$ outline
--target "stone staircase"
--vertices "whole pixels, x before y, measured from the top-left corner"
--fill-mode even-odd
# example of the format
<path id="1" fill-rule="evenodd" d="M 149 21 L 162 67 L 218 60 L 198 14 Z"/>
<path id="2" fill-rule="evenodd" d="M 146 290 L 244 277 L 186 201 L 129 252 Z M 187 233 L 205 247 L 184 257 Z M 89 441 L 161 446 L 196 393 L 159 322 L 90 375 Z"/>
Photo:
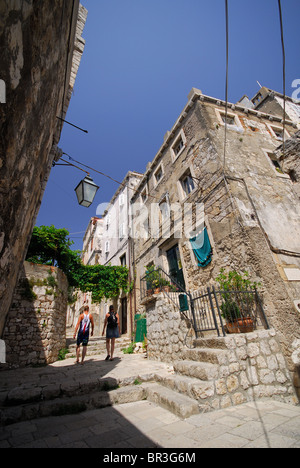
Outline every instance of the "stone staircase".
<path id="1" fill-rule="evenodd" d="M 195 348 L 184 350 L 182 360 L 173 363 L 174 373 L 166 375 L 156 375 L 156 384 L 148 386 L 147 395 L 148 399 L 168 409 L 183 418 L 202 412 L 207 412 L 232 406 L 236 406 L 246 402 L 266 398 L 272 398 L 287 403 L 297 404 L 297 399 L 286 363 L 275 338 L 275 333 L 273 329 L 258 331 L 251 333 L 214 338 L 204 338 L 195 340 Z"/>
<path id="2" fill-rule="evenodd" d="M 277 347 L 274 330 L 264 330 L 253 333 L 215 338 L 204 338 L 195 340 L 195 349 L 186 348 L 183 353 L 183 360 L 173 362 L 173 371 L 149 373 L 139 381 L 145 370 L 141 368 L 134 377 L 130 372 L 130 378 L 116 379 L 102 377 L 88 371 L 82 381 L 66 381 L 66 375 L 61 376 L 61 381 L 50 382 L 46 380 L 43 386 L 17 387 L 8 393 L 0 394 L 0 425 L 46 416 L 75 413 L 90 409 L 138 401 L 146 399 L 165 408 L 184 419 L 200 412 L 206 412 L 237 405 L 260 398 L 273 398 L 285 402 L 293 402 L 294 391 L 284 359 Z M 96 336 L 90 344 L 88 354 L 105 352 L 105 340 Z M 70 355 L 75 347 L 75 343 L 69 341 Z M 124 347 L 129 340 L 124 337 L 119 346 Z"/>
<path id="3" fill-rule="evenodd" d="M 89 356 L 93 356 L 106 353 L 106 341 L 105 337 L 95 336 L 97 337 L 90 337 L 88 345 L 87 354 Z M 76 339 L 72 338 L 69 333 L 69 337 L 68 335 L 66 344 L 67 346 L 68 352 L 65 357 L 67 359 L 76 356 Z M 121 351 L 123 349 L 129 346 L 131 342 L 130 338 L 126 335 L 123 335 L 115 341 L 115 352 Z"/>
<path id="4" fill-rule="evenodd" d="M 230 390 L 227 387 L 225 393 L 223 389 L 218 396 L 218 385 L 219 381 L 222 377 L 222 367 L 225 374 L 229 374 L 228 370 L 224 371 L 224 367 L 228 366 L 228 350 L 225 344 L 225 340 L 221 338 L 213 338 L 209 339 L 200 339 L 195 341 L 196 348 L 192 349 L 186 349 L 184 352 L 184 359 L 173 363 L 174 375 L 156 376 L 157 383 L 153 385 L 148 385 L 147 396 L 149 400 L 154 402 L 173 412 L 179 417 L 186 418 L 194 414 L 205 411 L 210 411 L 222 406 L 221 399 L 221 395 L 228 394 Z M 227 405 L 232 404 L 231 400 L 226 403 Z"/>

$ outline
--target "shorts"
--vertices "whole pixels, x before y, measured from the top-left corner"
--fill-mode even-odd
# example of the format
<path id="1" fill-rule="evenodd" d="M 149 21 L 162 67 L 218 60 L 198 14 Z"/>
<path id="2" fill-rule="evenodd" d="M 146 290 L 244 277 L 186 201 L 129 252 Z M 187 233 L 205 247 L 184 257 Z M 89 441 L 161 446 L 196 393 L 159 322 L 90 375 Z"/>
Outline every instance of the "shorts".
<path id="1" fill-rule="evenodd" d="M 77 342 L 77 346 L 80 346 L 81 343 L 83 346 L 87 346 L 88 345 L 89 337 L 89 332 L 88 334 L 84 334 L 78 333 Z"/>
<path id="2" fill-rule="evenodd" d="M 117 327 L 112 328 L 108 327 L 107 326 L 106 337 L 107 339 L 118 338 L 119 338 L 119 328 Z"/>

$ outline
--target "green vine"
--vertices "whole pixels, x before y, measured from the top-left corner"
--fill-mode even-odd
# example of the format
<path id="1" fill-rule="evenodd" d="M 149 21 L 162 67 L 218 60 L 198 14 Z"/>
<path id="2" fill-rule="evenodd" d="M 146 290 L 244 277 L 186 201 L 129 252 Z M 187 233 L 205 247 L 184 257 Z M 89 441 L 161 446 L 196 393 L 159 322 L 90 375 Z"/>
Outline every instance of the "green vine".
<path id="1" fill-rule="evenodd" d="M 47 226 L 35 227 L 33 231 L 32 237 L 27 254 L 26 260 L 30 262 L 56 266 L 60 268 L 66 275 L 69 283 L 70 288 L 74 288 L 79 289 L 83 292 L 92 292 L 92 302 L 100 303 L 104 299 L 112 299 L 118 297 L 123 290 L 126 293 L 130 292 L 132 285 L 128 284 L 128 268 L 121 266 L 85 265 L 81 262 L 80 251 L 74 251 L 70 248 L 73 243 L 68 237 L 69 233 L 66 229 L 57 229 L 53 226 Z M 55 283 L 51 280 L 51 287 Z"/>

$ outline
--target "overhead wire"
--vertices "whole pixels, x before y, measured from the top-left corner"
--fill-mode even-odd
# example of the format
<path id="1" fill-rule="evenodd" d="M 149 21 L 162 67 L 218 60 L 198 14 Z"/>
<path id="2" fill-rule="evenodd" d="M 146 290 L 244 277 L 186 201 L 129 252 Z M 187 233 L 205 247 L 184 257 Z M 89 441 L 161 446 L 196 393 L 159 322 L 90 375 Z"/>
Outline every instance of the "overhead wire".
<path id="1" fill-rule="evenodd" d="M 229 23 L 228 4 L 228 0 L 225 0 L 226 37 L 226 69 L 225 92 L 225 123 L 224 128 L 225 132 L 224 137 L 223 169 L 223 176 L 225 177 L 226 160 L 227 138 L 228 98 L 228 82 L 229 60 Z M 283 157 L 284 155 L 285 140 L 286 108 L 286 87 L 285 58 L 285 50 L 283 29 L 283 25 L 281 4 L 281 0 L 278 0 L 281 36 L 283 63 L 283 93 L 284 99 L 283 132 Z M 63 154 L 67 156 L 72 161 L 111 180 L 119 185 L 123 187 L 127 187 L 137 193 L 142 194 L 144 190 L 139 190 L 119 181 L 105 173 L 74 159 L 68 154 L 64 152 Z M 90 176 L 89 172 L 61 158 L 61 160 L 72 166 L 85 172 Z M 161 201 L 161 198 L 155 196 L 148 193 L 147 197 Z M 199 184 L 200 179 L 190 175 L 191 180 L 196 180 Z M 77 128 L 82 129 L 72 124 L 70 124 Z M 58 117 L 60 120 L 64 120 L 62 118 Z"/>
<path id="2" fill-rule="evenodd" d="M 284 39 L 283 20 L 281 4 L 281 0 L 278 0 L 279 15 L 280 25 L 281 38 L 282 52 L 282 65 L 283 71 L 282 69 L 283 81 L 283 99 L 284 103 L 283 108 L 283 135 L 282 154 L 283 158 L 282 167 L 284 163 L 285 151 L 285 137 L 286 115 L 286 66 L 285 45 Z"/>
<path id="3" fill-rule="evenodd" d="M 223 171 L 225 174 L 226 156 L 226 151 L 227 136 L 227 132 L 228 104 L 228 77 L 229 47 L 229 35 L 228 31 L 229 27 L 228 16 L 228 0 L 225 0 L 225 5 L 226 27 L 226 71 L 225 92 L 225 132 L 224 145 L 223 166 Z"/>
<path id="4" fill-rule="evenodd" d="M 69 159 L 74 162 L 80 165 L 109 179 L 121 186 L 126 187 L 130 189 L 139 194 L 143 194 L 143 190 L 140 190 L 130 186 L 124 182 L 121 182 L 115 179 L 109 175 L 92 167 L 85 164 L 77 160 L 76 160 L 68 154 L 64 152 L 62 153 L 67 156 L 68 156 Z M 154 195 L 147 194 L 147 197 L 150 198 L 157 200 L 161 203 L 161 197 L 158 197 Z M 90 174 L 89 172 L 85 171 L 79 167 L 74 164 L 68 163 L 72 166 L 82 170 L 88 174 Z M 200 181 L 200 179 L 196 178 L 191 175 L 191 179 L 195 180 Z M 68 162 L 63 159 L 61 158 L 62 161 L 66 162 Z M 54 164 L 57 165 L 57 163 Z"/>

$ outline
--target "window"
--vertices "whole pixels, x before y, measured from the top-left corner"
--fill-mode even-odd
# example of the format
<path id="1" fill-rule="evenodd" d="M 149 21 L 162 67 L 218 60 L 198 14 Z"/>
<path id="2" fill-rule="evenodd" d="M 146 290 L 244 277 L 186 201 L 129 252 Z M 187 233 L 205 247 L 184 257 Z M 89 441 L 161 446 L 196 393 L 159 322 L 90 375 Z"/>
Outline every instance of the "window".
<path id="1" fill-rule="evenodd" d="M 120 262 L 121 266 L 125 266 L 127 265 L 126 258 L 126 254 L 122 255 L 120 258 Z"/>
<path id="2" fill-rule="evenodd" d="M 224 124 L 227 123 L 229 125 L 233 125 L 235 124 L 235 120 L 234 117 L 230 116 L 227 116 L 226 118 L 225 114 L 221 114 L 221 117 Z"/>
<path id="3" fill-rule="evenodd" d="M 283 142 L 283 138 L 285 135 L 285 139 L 289 138 L 289 134 L 285 129 L 285 133 L 283 128 L 279 126 L 273 125 L 268 125 L 268 127 L 272 136 L 278 140 Z"/>
<path id="4" fill-rule="evenodd" d="M 170 215 L 170 208 L 169 204 L 166 199 L 164 201 L 159 204 L 160 211 L 161 213 L 161 217 L 162 223 L 166 222 L 169 219 Z"/>
<path id="5" fill-rule="evenodd" d="M 263 99 L 263 95 L 259 92 L 252 100 L 252 102 L 253 102 L 255 106 L 259 104 L 262 100 Z"/>
<path id="6" fill-rule="evenodd" d="M 174 162 L 184 150 L 186 146 L 186 138 L 183 130 L 181 130 L 181 131 L 175 140 L 171 148 L 172 158 Z"/>
<path id="7" fill-rule="evenodd" d="M 292 170 L 289 170 L 288 174 L 292 182 L 297 182 L 298 180 L 297 174 L 295 170 L 294 169 L 290 169 Z"/>
<path id="8" fill-rule="evenodd" d="M 110 249 L 110 243 L 111 242 L 107 241 L 105 243 L 105 253 L 109 253 Z"/>
<path id="9" fill-rule="evenodd" d="M 142 202 L 145 203 L 147 199 L 147 188 L 146 188 L 142 191 L 141 196 Z"/>
<path id="10" fill-rule="evenodd" d="M 273 153 L 268 153 L 269 158 L 276 170 L 278 170 L 282 173 L 281 167 L 279 161 L 278 161 Z"/>
<path id="11" fill-rule="evenodd" d="M 195 189 L 195 185 L 190 173 L 185 175 L 184 175 L 181 180 L 181 183 L 183 191 L 185 196 L 187 196 Z"/>
<path id="12" fill-rule="evenodd" d="M 182 138 L 180 138 L 179 142 L 177 142 L 176 146 L 174 148 L 174 152 L 176 156 L 179 155 L 179 154 L 181 150 L 184 146 L 184 144 Z"/>
<path id="13" fill-rule="evenodd" d="M 228 128 L 234 129 L 239 131 L 243 130 L 243 128 L 237 115 L 233 114 L 235 113 L 228 112 L 226 117 L 226 112 L 222 110 L 218 109 L 215 109 L 219 124 L 224 126 L 226 122 Z"/>
<path id="14" fill-rule="evenodd" d="M 125 237 L 125 223 L 121 223 L 119 227 L 119 238 L 122 239 Z"/>
<path id="15" fill-rule="evenodd" d="M 105 220 L 106 228 L 107 229 L 108 229 L 111 222 L 111 216 L 108 214 L 106 217 L 106 222 Z"/>
<path id="16" fill-rule="evenodd" d="M 122 207 L 125 203 L 125 195 L 123 194 L 121 194 L 119 198 L 119 206 Z"/>
<path id="17" fill-rule="evenodd" d="M 283 139 L 283 129 L 276 129 L 275 127 L 273 128 L 272 128 L 275 134 L 277 139 L 282 141 Z"/>
<path id="18" fill-rule="evenodd" d="M 282 178 L 290 178 L 290 175 L 287 174 L 283 172 L 280 161 L 279 161 L 274 153 L 268 150 L 263 150 L 263 151 L 267 158 L 269 163 L 276 175 Z"/>
<path id="19" fill-rule="evenodd" d="M 154 174 L 155 182 L 157 184 L 162 180 L 163 174 L 162 166 L 159 166 L 159 167 Z"/>

